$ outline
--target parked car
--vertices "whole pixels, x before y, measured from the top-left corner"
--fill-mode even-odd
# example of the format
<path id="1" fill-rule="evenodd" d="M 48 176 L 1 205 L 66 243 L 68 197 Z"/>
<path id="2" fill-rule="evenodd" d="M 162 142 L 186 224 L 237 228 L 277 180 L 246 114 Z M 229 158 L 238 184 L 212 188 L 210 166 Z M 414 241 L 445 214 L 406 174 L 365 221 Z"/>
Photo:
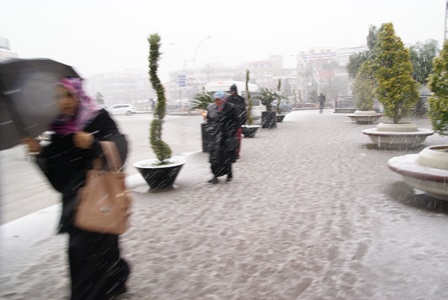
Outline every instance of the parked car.
<path id="1" fill-rule="evenodd" d="M 115 115 L 125 115 L 129 116 L 136 113 L 137 112 L 135 107 L 133 105 L 127 104 L 116 104 L 107 108 L 107 110 L 110 114 Z"/>

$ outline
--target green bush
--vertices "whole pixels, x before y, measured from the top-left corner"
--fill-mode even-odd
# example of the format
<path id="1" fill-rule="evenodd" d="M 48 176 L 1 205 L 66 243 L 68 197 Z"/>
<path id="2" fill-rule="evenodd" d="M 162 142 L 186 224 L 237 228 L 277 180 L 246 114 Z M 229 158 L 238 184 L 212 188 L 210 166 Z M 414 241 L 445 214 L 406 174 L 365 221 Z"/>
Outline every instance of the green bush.
<path id="1" fill-rule="evenodd" d="M 361 66 L 357 73 L 355 77 L 353 92 L 355 99 L 355 104 L 358 110 L 364 111 L 368 111 L 373 109 L 375 94 L 375 89 L 374 80 L 371 68 L 368 61 L 365 61 Z"/>
<path id="2" fill-rule="evenodd" d="M 428 99 L 429 107 L 429 111 L 428 113 L 435 131 L 442 135 L 448 135 L 448 41 L 445 41 L 443 48 L 438 57 L 435 58 L 433 62 L 433 68 L 432 73 L 429 77 L 429 88 L 433 94 Z"/>

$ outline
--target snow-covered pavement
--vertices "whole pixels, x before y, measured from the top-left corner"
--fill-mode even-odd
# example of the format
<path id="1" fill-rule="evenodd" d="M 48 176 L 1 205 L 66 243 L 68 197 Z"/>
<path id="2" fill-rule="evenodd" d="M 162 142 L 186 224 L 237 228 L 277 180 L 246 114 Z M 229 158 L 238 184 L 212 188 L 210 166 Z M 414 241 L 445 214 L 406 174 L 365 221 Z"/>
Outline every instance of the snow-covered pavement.
<path id="1" fill-rule="evenodd" d="M 206 152 L 191 153 L 177 180 L 175 190 L 148 194 L 146 185 L 137 173 L 128 179 L 135 196 L 131 229 L 122 236 L 122 252 L 133 267 L 127 293 L 122 299 L 242 299 L 448 299 L 448 238 L 448 203 L 417 194 L 404 184 L 400 176 L 387 168 L 387 160 L 391 157 L 418 152 L 425 146 L 447 143 L 446 139 L 436 135 L 428 137 L 424 145 L 412 151 L 376 150 L 361 130 L 373 125 L 355 125 L 343 114 L 335 114 L 328 110 L 323 114 L 313 111 L 296 111 L 288 114 L 276 129 L 261 129 L 253 139 L 243 138 L 242 158 L 234 165 L 234 180 L 228 184 L 223 180 L 215 186 L 205 182 L 211 177 Z M 0 255 L 0 299 L 66 299 L 69 291 L 65 247 L 67 236 L 54 234 L 59 206 L 55 205 L 1 226 Z M 415 119 L 420 127 L 430 128 L 429 120 Z"/>

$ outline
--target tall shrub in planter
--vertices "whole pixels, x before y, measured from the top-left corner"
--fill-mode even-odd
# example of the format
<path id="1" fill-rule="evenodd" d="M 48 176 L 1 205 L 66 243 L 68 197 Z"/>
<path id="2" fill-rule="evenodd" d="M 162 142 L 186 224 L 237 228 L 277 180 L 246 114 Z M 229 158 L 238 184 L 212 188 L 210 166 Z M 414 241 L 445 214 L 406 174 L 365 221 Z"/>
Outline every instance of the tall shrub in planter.
<path id="1" fill-rule="evenodd" d="M 448 135 L 448 41 L 445 41 L 443 48 L 438 57 L 435 58 L 433 62 L 433 69 L 432 73 L 429 77 L 429 88 L 433 94 L 433 95 L 428 98 L 429 106 L 429 116 L 435 131 L 442 135 Z"/>
<path id="2" fill-rule="evenodd" d="M 160 58 L 160 43 L 161 37 L 157 34 L 151 34 L 148 39 L 150 47 L 149 60 L 149 75 L 151 84 L 157 95 L 158 101 L 154 113 L 154 118 L 150 126 L 150 144 L 155 154 L 161 165 L 167 164 L 172 152 L 168 144 L 162 140 L 163 123 L 166 112 L 166 100 L 164 88 L 157 74 L 158 68 L 158 62 Z"/>
<path id="3" fill-rule="evenodd" d="M 150 191 L 163 190 L 171 188 L 182 167 L 185 163 L 185 159 L 181 157 L 171 157 L 172 152 L 170 147 L 162 139 L 162 134 L 164 119 L 166 112 L 166 101 L 164 88 L 157 75 L 158 67 L 158 62 L 160 58 L 160 43 L 161 37 L 157 34 L 151 34 L 148 39 L 149 45 L 149 78 L 153 88 L 156 91 L 158 99 L 157 104 L 154 110 L 154 116 L 150 126 L 150 132 L 149 142 L 156 156 L 156 159 L 148 159 L 135 162 L 134 166 L 140 173 L 150 188 Z"/>
<path id="4" fill-rule="evenodd" d="M 379 101 L 384 105 L 385 115 L 391 119 L 395 125 L 403 118 L 409 115 L 411 109 L 415 106 L 419 99 L 416 83 L 412 77 L 412 67 L 409 52 L 404 46 L 400 38 L 395 35 L 394 29 L 392 23 L 384 23 L 381 27 L 378 33 L 377 42 L 375 49 L 375 58 L 373 62 L 374 72 L 377 85 L 376 93 Z"/>
<path id="5" fill-rule="evenodd" d="M 246 79 L 245 83 L 247 96 L 247 101 L 248 105 L 247 110 L 247 121 L 248 125 L 253 125 L 252 111 L 253 103 L 249 89 L 250 71 L 248 70 L 246 70 Z"/>
<path id="6" fill-rule="evenodd" d="M 279 116 L 282 113 L 281 108 L 281 100 L 283 97 L 281 95 L 281 79 L 278 79 L 277 88 L 278 98 L 276 108 L 276 112 Z"/>
<path id="7" fill-rule="evenodd" d="M 249 70 L 246 70 L 246 79 L 245 84 L 247 96 L 247 124 L 242 125 L 242 133 L 244 137 L 248 137 L 250 138 L 255 137 L 257 131 L 260 126 L 258 125 L 253 125 L 254 121 L 252 115 L 253 102 L 249 88 L 250 72 Z"/>

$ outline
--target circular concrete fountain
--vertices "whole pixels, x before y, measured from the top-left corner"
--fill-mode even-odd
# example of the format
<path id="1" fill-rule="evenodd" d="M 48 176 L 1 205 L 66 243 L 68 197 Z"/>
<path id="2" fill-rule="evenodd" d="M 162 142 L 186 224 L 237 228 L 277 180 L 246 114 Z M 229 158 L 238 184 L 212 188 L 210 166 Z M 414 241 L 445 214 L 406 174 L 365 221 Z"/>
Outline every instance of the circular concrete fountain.
<path id="1" fill-rule="evenodd" d="M 435 198 L 448 201 L 448 145 L 429 146 L 417 154 L 412 154 L 390 158 L 388 162 L 388 167 L 393 171 L 401 175 L 406 184 L 423 191 L 427 194 Z"/>

